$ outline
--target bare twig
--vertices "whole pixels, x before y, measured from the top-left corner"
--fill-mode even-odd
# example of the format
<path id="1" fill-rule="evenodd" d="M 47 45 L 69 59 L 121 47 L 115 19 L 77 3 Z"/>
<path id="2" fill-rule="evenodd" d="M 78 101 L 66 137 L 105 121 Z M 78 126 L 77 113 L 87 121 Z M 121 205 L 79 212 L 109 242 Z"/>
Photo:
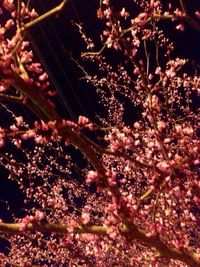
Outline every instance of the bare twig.
<path id="1" fill-rule="evenodd" d="M 1 101 L 5 100 L 6 101 L 10 101 L 22 103 L 23 97 L 21 96 L 15 96 L 2 93 L 0 93 L 0 99 Z"/>
<path id="2" fill-rule="evenodd" d="M 47 18 L 48 18 L 52 15 L 59 13 L 65 6 L 68 2 L 68 0 L 65 0 L 60 3 L 62 4 L 60 4 L 54 8 L 40 16 L 34 20 L 27 23 L 23 26 L 23 30 L 26 30 L 36 25 Z"/>

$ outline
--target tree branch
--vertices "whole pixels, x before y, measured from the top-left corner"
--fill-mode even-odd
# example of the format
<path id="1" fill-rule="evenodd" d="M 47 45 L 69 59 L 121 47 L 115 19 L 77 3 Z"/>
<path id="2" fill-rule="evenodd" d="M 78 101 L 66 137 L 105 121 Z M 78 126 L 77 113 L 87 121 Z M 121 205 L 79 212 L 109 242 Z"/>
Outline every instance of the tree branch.
<path id="1" fill-rule="evenodd" d="M 4 101 L 9 101 L 22 103 L 23 97 L 21 96 L 17 97 L 19 96 L 15 96 L 6 94 L 0 93 L 0 100 L 2 101 L 6 100 Z"/>
<path id="2" fill-rule="evenodd" d="M 26 30 L 38 24 L 39 23 L 52 15 L 59 13 L 64 7 L 68 2 L 68 0 L 63 0 L 59 5 L 47 12 L 40 16 L 34 20 L 27 23 L 23 26 L 23 30 Z"/>
<path id="3" fill-rule="evenodd" d="M 170 259 L 177 260 L 184 262 L 195 267 L 200 267 L 200 263 L 197 257 L 194 253 L 189 253 L 179 249 L 172 248 L 163 243 L 163 242 L 158 236 L 154 236 L 148 237 L 145 232 L 137 228 L 132 222 L 128 224 L 124 225 L 118 229 L 119 233 L 126 236 L 130 239 L 140 241 L 150 248 L 153 247 L 159 252 L 161 257 Z M 71 232 L 70 227 L 66 225 L 52 224 L 45 224 L 38 222 L 36 223 L 31 223 L 27 225 L 24 231 L 28 231 L 32 232 L 37 231 L 45 233 L 58 233 L 63 234 Z M 74 233 L 83 234 L 87 233 L 102 236 L 106 236 L 111 228 L 106 226 L 99 226 L 94 225 L 90 226 L 79 226 L 75 227 L 73 231 Z M 0 231 L 5 233 L 12 234 L 20 233 L 20 225 L 19 223 L 0 223 Z"/>
<path id="4" fill-rule="evenodd" d="M 167 20 L 171 20 L 171 21 L 176 19 L 176 20 L 178 19 L 183 22 L 187 23 L 191 26 L 198 31 L 200 31 L 200 24 L 199 24 L 192 18 L 191 17 L 189 14 L 184 12 L 186 14 L 183 17 L 179 18 L 178 18 L 173 15 L 166 15 L 154 14 L 152 15 L 152 19 Z"/>

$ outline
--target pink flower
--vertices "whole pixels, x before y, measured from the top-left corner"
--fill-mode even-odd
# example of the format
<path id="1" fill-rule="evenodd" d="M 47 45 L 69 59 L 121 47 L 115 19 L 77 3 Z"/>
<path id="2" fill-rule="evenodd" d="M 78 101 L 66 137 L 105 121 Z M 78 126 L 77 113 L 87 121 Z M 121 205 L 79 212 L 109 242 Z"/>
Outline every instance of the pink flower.
<path id="1" fill-rule="evenodd" d="M 0 93 L 5 92 L 7 89 L 7 87 L 2 85 L 0 85 Z"/>
<path id="2" fill-rule="evenodd" d="M 108 6 L 109 4 L 109 0 L 103 0 L 103 4 Z"/>
<path id="3" fill-rule="evenodd" d="M 16 124 L 18 127 L 22 125 L 23 123 L 23 117 L 21 116 L 17 117 L 15 117 L 16 123 Z"/>
<path id="4" fill-rule="evenodd" d="M 176 76 L 176 72 L 175 72 L 174 68 L 171 68 L 169 69 L 165 72 L 168 78 L 174 78 Z"/>
<path id="5" fill-rule="evenodd" d="M 140 130 L 142 128 L 139 122 L 135 122 L 134 124 L 134 128 L 138 130 Z"/>
<path id="6" fill-rule="evenodd" d="M 121 16 L 125 18 L 127 18 L 130 14 L 127 12 L 126 12 L 125 8 L 122 8 L 121 12 L 120 13 Z"/>
<path id="7" fill-rule="evenodd" d="M 19 139 L 13 139 L 13 142 L 16 147 L 19 148 L 21 147 L 21 140 Z"/>
<path id="8" fill-rule="evenodd" d="M 177 31 L 178 30 L 182 31 L 183 32 L 185 28 L 183 24 L 182 23 L 176 26 Z"/>
<path id="9" fill-rule="evenodd" d="M 21 62 L 25 64 L 26 63 L 28 63 L 32 61 L 32 57 L 33 57 L 32 51 L 28 52 L 23 52 L 21 59 Z"/>
<path id="10" fill-rule="evenodd" d="M 179 197 L 181 196 L 181 194 L 180 187 L 178 186 L 177 186 L 173 189 L 175 194 L 178 198 Z"/>
<path id="11" fill-rule="evenodd" d="M 15 132 L 18 131 L 18 127 L 17 129 L 16 124 L 15 126 L 14 124 L 10 126 L 10 129 Z"/>
<path id="12" fill-rule="evenodd" d="M 117 233 L 115 229 L 113 228 L 109 228 L 107 231 L 107 233 L 111 239 L 115 239 L 117 237 Z"/>
<path id="13" fill-rule="evenodd" d="M 14 9 L 14 7 L 13 0 L 4 0 L 3 4 L 4 8 L 5 8 L 9 11 L 13 11 Z"/>
<path id="14" fill-rule="evenodd" d="M 79 116 L 78 120 L 78 124 L 81 126 L 83 126 L 88 123 L 89 123 L 89 119 L 83 116 Z"/>
<path id="15" fill-rule="evenodd" d="M 49 120 L 48 125 L 51 129 L 55 129 L 56 127 L 57 122 L 55 121 L 50 121 Z"/>
<path id="16" fill-rule="evenodd" d="M 198 11 L 196 11 L 195 14 L 196 15 L 199 20 L 200 18 L 200 12 Z"/>
<path id="17" fill-rule="evenodd" d="M 144 24 L 146 21 L 148 16 L 149 15 L 145 12 L 141 13 L 137 16 L 139 17 L 136 17 L 133 21 L 134 23 L 139 24 Z"/>
<path id="18" fill-rule="evenodd" d="M 164 159 L 163 161 L 157 164 L 157 166 L 162 172 L 169 173 L 170 171 L 170 166 Z"/>
<path id="19" fill-rule="evenodd" d="M 147 145 L 148 148 L 153 148 L 155 145 L 155 143 L 151 141 L 152 142 L 148 142 Z"/>
<path id="20" fill-rule="evenodd" d="M 88 184 L 96 181 L 97 177 L 98 177 L 98 173 L 96 171 L 90 170 L 92 171 L 89 171 L 87 175 L 86 182 Z"/>
<path id="21" fill-rule="evenodd" d="M 39 76 L 39 80 L 42 81 L 44 81 L 48 79 L 48 76 L 46 72 L 43 73 L 43 74 Z"/>
<path id="22" fill-rule="evenodd" d="M 57 91 L 51 91 L 53 90 L 49 91 L 48 90 L 48 95 L 53 96 L 57 95 Z"/>
<path id="23" fill-rule="evenodd" d="M 19 225 L 19 231 L 24 231 L 26 227 L 26 224 L 24 222 L 20 222 Z"/>
<path id="24" fill-rule="evenodd" d="M 157 125 L 159 130 L 161 131 L 166 128 L 166 123 L 163 121 L 158 121 Z"/>
<path id="25" fill-rule="evenodd" d="M 183 131 L 183 134 L 190 136 L 192 136 L 194 132 L 195 131 L 191 128 L 193 127 L 188 126 L 186 127 L 184 127 L 182 133 Z"/>
<path id="26" fill-rule="evenodd" d="M 183 131 L 181 126 L 177 124 L 176 126 L 175 124 L 175 129 L 176 133 L 180 134 L 181 132 L 182 134 L 182 130 Z"/>
<path id="27" fill-rule="evenodd" d="M 88 130 L 93 131 L 95 128 L 93 124 L 94 123 L 90 123 L 86 125 L 87 129 L 90 129 Z"/>
<path id="28" fill-rule="evenodd" d="M 5 27 L 6 31 L 7 30 L 11 28 L 14 24 L 14 23 L 13 19 L 10 19 L 6 22 Z"/>
<path id="29" fill-rule="evenodd" d="M 37 11 L 36 13 L 35 9 L 32 9 L 30 13 L 29 11 L 29 16 L 32 18 L 34 18 L 38 16 Z"/>
<path id="30" fill-rule="evenodd" d="M 183 17 L 184 14 L 182 10 L 181 12 L 181 10 L 177 8 L 174 12 L 174 14 L 178 17 Z"/>
<path id="31" fill-rule="evenodd" d="M 87 224 L 90 220 L 90 215 L 89 214 L 84 212 L 85 213 L 82 213 L 81 217 L 83 224 Z"/>
<path id="32" fill-rule="evenodd" d="M 35 214 L 35 217 L 34 217 L 36 221 L 41 221 L 44 217 L 44 213 L 41 211 L 37 210 Z"/>
<path id="33" fill-rule="evenodd" d="M 44 142 L 44 138 L 42 136 L 38 136 L 35 138 L 35 142 L 38 144 L 43 144 Z"/>

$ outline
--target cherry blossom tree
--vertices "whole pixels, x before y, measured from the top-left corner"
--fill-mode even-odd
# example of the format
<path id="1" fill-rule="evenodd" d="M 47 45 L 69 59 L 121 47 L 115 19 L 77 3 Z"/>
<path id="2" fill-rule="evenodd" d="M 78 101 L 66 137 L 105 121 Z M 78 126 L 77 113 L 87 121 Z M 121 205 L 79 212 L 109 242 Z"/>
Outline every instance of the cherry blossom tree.
<path id="1" fill-rule="evenodd" d="M 26 32 L 50 16 L 58 14 L 68 7 L 67 0 L 45 13 L 40 15 L 24 1 L 0 0 L 0 93 L 1 105 L 8 119 L 0 129 L 1 165 L 9 173 L 8 178 L 22 192 L 24 200 L 22 216 L 12 213 L 12 221 L 0 221 L 1 238 L 8 245 L 1 251 L 0 266 L 171 266 L 200 266 L 199 215 L 200 194 L 199 167 L 198 107 L 194 104 L 199 95 L 200 77 L 197 70 L 193 68 L 189 58 L 177 58 L 176 45 L 167 33 L 167 25 L 171 25 L 175 35 L 178 30 L 184 36 L 186 27 L 196 31 L 200 30 L 200 10 L 189 10 L 184 0 L 177 1 L 145 0 L 122 1 L 115 6 L 115 1 L 100 0 L 97 16 L 103 28 L 101 35 L 93 41 L 84 31 L 84 26 L 73 23 L 86 45 L 80 60 L 71 59 L 82 72 L 82 80 L 92 84 L 97 93 L 105 114 L 90 118 L 80 115 L 77 121 L 68 120 L 60 115 L 54 103 L 55 91 L 50 87 L 48 77 L 41 63 L 37 62 Z M 26 108 L 34 119 L 34 123 L 25 119 L 24 115 L 13 111 L 14 102 Z M 127 105 L 131 105 L 131 112 L 127 112 Z M 94 74 L 88 64 L 94 65 Z M 130 113 L 137 112 L 137 116 Z"/>

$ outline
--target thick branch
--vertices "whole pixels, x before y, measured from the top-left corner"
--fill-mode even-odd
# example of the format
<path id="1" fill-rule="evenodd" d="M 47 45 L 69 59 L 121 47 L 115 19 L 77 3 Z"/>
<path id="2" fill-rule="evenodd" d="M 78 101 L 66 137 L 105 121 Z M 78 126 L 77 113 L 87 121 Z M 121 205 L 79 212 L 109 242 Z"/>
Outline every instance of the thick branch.
<path id="1" fill-rule="evenodd" d="M 64 234 L 69 232 L 69 226 L 56 224 L 45 224 L 41 223 L 37 222 L 39 223 L 31 223 L 26 226 L 25 231 L 37 231 L 45 233 L 59 233 Z M 88 233 L 100 235 L 106 235 L 108 230 L 109 230 L 108 227 L 101 226 L 97 226 L 93 225 L 95 226 L 81 226 L 75 227 L 73 232 L 76 233 L 82 234 L 84 233 Z M 0 231 L 6 233 L 14 234 L 16 233 L 20 233 L 20 224 L 16 223 L 0 223 Z"/>
<path id="2" fill-rule="evenodd" d="M 195 267 L 200 267 L 200 263 L 195 254 L 186 252 L 179 249 L 171 248 L 165 244 L 164 243 L 158 236 L 147 237 L 144 231 L 143 231 L 139 229 L 133 224 L 129 224 L 128 227 L 130 234 L 132 238 L 142 242 L 147 246 L 150 247 L 154 247 L 161 255 L 162 256 L 169 259 L 178 260 L 186 263 Z"/>
<path id="3" fill-rule="evenodd" d="M 195 267 L 200 267 L 200 263 L 197 259 L 195 254 L 191 253 L 185 252 L 179 249 L 171 248 L 165 244 L 163 242 L 158 236 L 154 236 L 150 237 L 146 236 L 145 232 L 137 228 L 134 224 L 130 223 L 129 225 L 124 225 L 118 229 L 121 234 L 126 235 L 129 239 L 136 240 L 140 241 L 150 248 L 153 247 L 157 249 L 162 257 L 170 259 L 182 261 L 186 263 Z M 46 233 L 54 233 L 52 232 L 64 234 L 69 232 L 69 226 L 56 224 L 47 224 L 37 223 L 33 224 L 29 223 L 26 227 L 24 231 L 38 231 Z M 102 236 L 106 236 L 110 229 L 110 227 L 92 225 L 94 226 L 79 226 L 75 227 L 73 232 L 80 234 L 88 233 Z M 0 231 L 6 233 L 14 234 L 20 232 L 20 224 L 0 223 Z"/>
<path id="4" fill-rule="evenodd" d="M 29 84 L 25 81 L 19 76 L 14 74 L 4 74 L 0 68 L 1 75 L 2 75 L 4 79 L 6 79 L 10 80 L 10 85 L 12 86 L 28 99 L 33 105 L 39 109 L 42 114 L 46 117 L 46 120 L 50 120 L 54 121 L 55 120 L 59 120 L 59 116 L 55 110 L 49 103 L 44 95 L 36 86 Z"/>

